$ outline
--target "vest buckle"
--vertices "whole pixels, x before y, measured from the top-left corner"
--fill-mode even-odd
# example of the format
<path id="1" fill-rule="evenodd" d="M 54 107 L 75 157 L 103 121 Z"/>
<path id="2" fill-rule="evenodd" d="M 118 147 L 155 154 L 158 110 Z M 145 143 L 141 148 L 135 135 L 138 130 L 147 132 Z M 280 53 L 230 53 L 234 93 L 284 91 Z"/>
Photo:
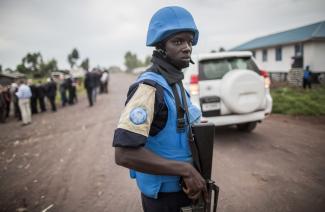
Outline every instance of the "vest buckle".
<path id="1" fill-rule="evenodd" d="M 185 132 L 185 119 L 183 118 L 177 118 L 177 132 Z"/>

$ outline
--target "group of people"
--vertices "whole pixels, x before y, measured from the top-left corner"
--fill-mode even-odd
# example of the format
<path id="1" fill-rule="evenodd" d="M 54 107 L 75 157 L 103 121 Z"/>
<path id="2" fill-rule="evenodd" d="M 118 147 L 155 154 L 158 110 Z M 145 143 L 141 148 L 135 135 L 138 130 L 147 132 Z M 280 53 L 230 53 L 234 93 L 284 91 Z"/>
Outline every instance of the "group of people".
<path id="1" fill-rule="evenodd" d="M 56 100 L 58 88 L 60 92 L 61 98 L 61 103 L 63 107 L 68 104 L 72 105 L 77 102 L 77 81 L 70 75 L 65 77 L 61 76 L 57 83 L 53 78 L 48 78 L 44 84 L 39 80 L 36 84 L 31 80 L 21 79 L 17 80 L 10 85 L 5 86 L 0 84 L 0 122 L 4 123 L 10 115 L 12 109 L 14 115 L 17 120 L 22 120 L 23 125 L 27 125 L 31 123 L 32 119 L 31 118 L 32 115 L 47 111 L 49 106 L 52 112 L 57 112 Z M 45 104 L 47 100 L 48 104 Z"/>
<path id="2" fill-rule="evenodd" d="M 51 111 L 56 112 L 57 110 L 56 102 L 57 92 L 59 93 L 61 101 L 61 106 L 72 105 L 78 102 L 77 89 L 78 82 L 72 75 L 66 74 L 67 75 L 62 74 L 57 81 L 49 77 L 45 83 L 39 81 L 35 83 L 31 80 L 21 79 L 17 80 L 10 85 L 5 86 L 0 84 L 0 122 L 4 123 L 10 115 L 12 109 L 14 115 L 18 120 L 22 120 L 24 126 L 31 123 L 31 116 L 38 113 L 48 111 L 48 105 L 50 106 Z M 90 107 L 96 102 L 97 93 L 108 93 L 109 74 L 108 70 L 101 70 L 98 67 L 86 72 L 84 84 L 87 92 Z M 46 104 L 47 100 L 49 104 Z"/>
<path id="3" fill-rule="evenodd" d="M 70 75 L 63 76 L 65 75 L 61 75 L 60 79 L 59 90 L 60 95 L 61 99 L 61 103 L 62 107 L 65 107 L 67 104 L 72 105 L 78 102 L 77 91 L 77 80 Z"/>
<path id="4" fill-rule="evenodd" d="M 103 71 L 97 68 L 95 68 L 90 71 L 87 71 L 86 75 L 85 73 L 84 86 L 87 92 L 88 102 L 89 100 L 89 106 L 91 107 L 95 104 L 98 91 L 100 93 L 108 93 L 108 92 L 109 73 L 107 69 Z"/>
<path id="5" fill-rule="evenodd" d="M 48 110 L 47 109 L 45 102 L 46 97 L 47 98 L 51 106 L 52 111 L 55 112 L 56 110 L 55 97 L 56 99 L 57 86 L 56 82 L 53 79 L 49 78 L 46 83 L 41 83 L 41 81 L 34 83 L 30 80 L 28 80 L 28 86 L 30 87 L 31 93 L 32 94 L 30 98 L 31 112 L 32 114 L 36 114 L 40 112 L 44 112 Z"/>

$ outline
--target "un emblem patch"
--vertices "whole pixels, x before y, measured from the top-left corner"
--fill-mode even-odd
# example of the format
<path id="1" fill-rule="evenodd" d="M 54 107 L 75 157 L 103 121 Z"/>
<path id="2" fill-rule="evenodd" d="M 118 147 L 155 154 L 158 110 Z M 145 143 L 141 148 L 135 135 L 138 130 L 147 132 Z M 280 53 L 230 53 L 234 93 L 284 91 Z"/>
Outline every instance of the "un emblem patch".
<path id="1" fill-rule="evenodd" d="M 145 122 L 147 118 L 147 112 L 144 108 L 138 107 L 133 109 L 132 110 L 130 113 L 130 120 L 133 124 L 138 125 L 145 123 Z"/>

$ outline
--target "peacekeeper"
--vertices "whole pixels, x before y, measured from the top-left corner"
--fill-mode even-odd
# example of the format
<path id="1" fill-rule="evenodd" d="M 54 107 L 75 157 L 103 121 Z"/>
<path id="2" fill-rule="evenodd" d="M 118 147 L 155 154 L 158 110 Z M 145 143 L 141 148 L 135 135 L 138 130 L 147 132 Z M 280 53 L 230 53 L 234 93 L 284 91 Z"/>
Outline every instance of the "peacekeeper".
<path id="1" fill-rule="evenodd" d="M 193 161 L 188 139 L 188 123 L 184 113 L 184 106 L 183 102 L 187 102 L 190 124 L 200 121 L 201 111 L 191 103 L 188 93 L 185 94 L 181 81 L 184 77 L 182 69 L 188 67 L 191 61 L 192 46 L 197 45 L 199 33 L 192 15 L 182 7 L 173 6 L 160 9 L 152 17 L 149 26 L 146 45 L 155 48 L 152 57 L 153 66 L 140 75 L 136 82 L 130 86 L 127 96 L 126 105 L 122 113 L 116 130 L 114 134 L 113 145 L 115 149 L 115 160 L 117 164 L 130 169 L 130 176 L 136 180 L 138 187 L 141 192 L 142 205 L 145 212 L 179 212 L 181 207 L 187 206 L 202 195 L 207 198 L 207 190 L 205 181 L 193 165 Z"/>

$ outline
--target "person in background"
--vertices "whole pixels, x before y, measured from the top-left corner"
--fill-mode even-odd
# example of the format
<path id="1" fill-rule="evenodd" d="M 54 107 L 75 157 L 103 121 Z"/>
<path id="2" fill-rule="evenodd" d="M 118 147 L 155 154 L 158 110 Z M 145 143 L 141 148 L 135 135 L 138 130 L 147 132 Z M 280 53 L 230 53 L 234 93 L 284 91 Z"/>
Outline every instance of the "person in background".
<path id="1" fill-rule="evenodd" d="M 311 72 L 308 65 L 307 67 L 306 65 L 305 71 L 304 69 L 303 80 L 303 87 L 305 90 L 307 86 L 310 90 L 311 88 Z"/>
<path id="2" fill-rule="evenodd" d="M 53 112 L 56 112 L 56 107 L 55 98 L 56 100 L 57 87 L 56 83 L 53 78 L 49 78 L 47 79 L 46 90 L 46 95 L 51 105 L 51 108 Z"/>
<path id="3" fill-rule="evenodd" d="M 45 98 L 46 91 L 45 84 L 43 84 L 40 80 L 36 86 L 37 88 L 37 93 L 38 101 L 40 108 L 41 112 L 45 112 L 46 111 Z"/>
<path id="4" fill-rule="evenodd" d="M 60 76 L 60 81 L 59 88 L 60 92 L 61 102 L 62 107 L 66 107 L 65 106 L 67 103 L 67 98 L 66 94 L 67 88 L 67 83 L 63 74 L 61 75 Z"/>
<path id="5" fill-rule="evenodd" d="M 28 82 L 28 86 L 30 87 L 32 94 L 31 101 L 30 99 L 31 103 L 31 110 L 32 114 L 37 114 L 38 112 L 37 102 L 38 98 L 38 89 L 34 83 L 33 83 L 31 79 L 29 79 Z"/>
<path id="6" fill-rule="evenodd" d="M 0 84 L 0 122 L 3 123 L 5 122 L 6 118 L 6 104 L 4 96 L 4 92 L 5 90 L 4 86 Z"/>
<path id="7" fill-rule="evenodd" d="M 30 99 L 32 95 L 30 87 L 27 84 L 26 86 L 25 80 L 21 79 L 19 82 L 18 92 L 17 90 L 16 95 L 18 97 L 19 101 L 19 107 L 22 115 L 22 119 L 23 125 L 27 125 L 31 123 L 32 119 L 31 120 L 31 116 Z"/>
<path id="8" fill-rule="evenodd" d="M 73 105 L 75 102 L 74 103 L 75 96 L 74 98 L 75 94 L 75 93 L 73 85 L 73 79 L 72 75 L 69 75 L 66 80 L 67 84 L 68 96 L 68 101 L 69 105 Z"/>
<path id="9" fill-rule="evenodd" d="M 107 95 L 108 91 L 108 76 L 109 78 L 108 74 L 108 71 L 106 70 L 104 70 L 100 79 L 101 87 L 101 93 L 106 93 Z"/>
<path id="10" fill-rule="evenodd" d="M 10 92 L 10 86 L 6 85 L 8 86 L 4 86 L 4 92 L 3 92 L 5 103 L 6 109 L 5 114 L 6 120 L 9 116 L 10 112 L 10 106 L 12 98 Z"/>
<path id="11" fill-rule="evenodd" d="M 94 103 L 94 99 L 95 95 L 94 95 L 96 88 L 96 76 L 94 72 L 93 71 L 89 71 L 87 70 L 84 81 L 84 86 L 87 92 L 88 102 L 89 100 L 89 106 L 92 107 Z"/>
<path id="12" fill-rule="evenodd" d="M 95 104 L 97 97 L 98 92 L 99 94 L 100 89 L 100 85 L 101 73 L 99 69 L 98 68 L 94 68 L 92 72 L 94 76 L 95 84 L 95 88 L 93 90 L 93 101 Z"/>
<path id="13" fill-rule="evenodd" d="M 15 82 L 14 81 L 11 85 L 10 90 L 13 102 L 14 114 L 15 118 L 19 121 L 22 119 L 21 114 L 21 112 L 19 106 L 19 100 L 17 96 L 16 97 L 16 93 L 18 90 L 18 84 Z"/>
<path id="14" fill-rule="evenodd" d="M 77 90 L 78 82 L 76 78 L 72 78 L 72 90 L 73 98 L 73 102 L 76 103 L 78 102 L 78 97 Z"/>

